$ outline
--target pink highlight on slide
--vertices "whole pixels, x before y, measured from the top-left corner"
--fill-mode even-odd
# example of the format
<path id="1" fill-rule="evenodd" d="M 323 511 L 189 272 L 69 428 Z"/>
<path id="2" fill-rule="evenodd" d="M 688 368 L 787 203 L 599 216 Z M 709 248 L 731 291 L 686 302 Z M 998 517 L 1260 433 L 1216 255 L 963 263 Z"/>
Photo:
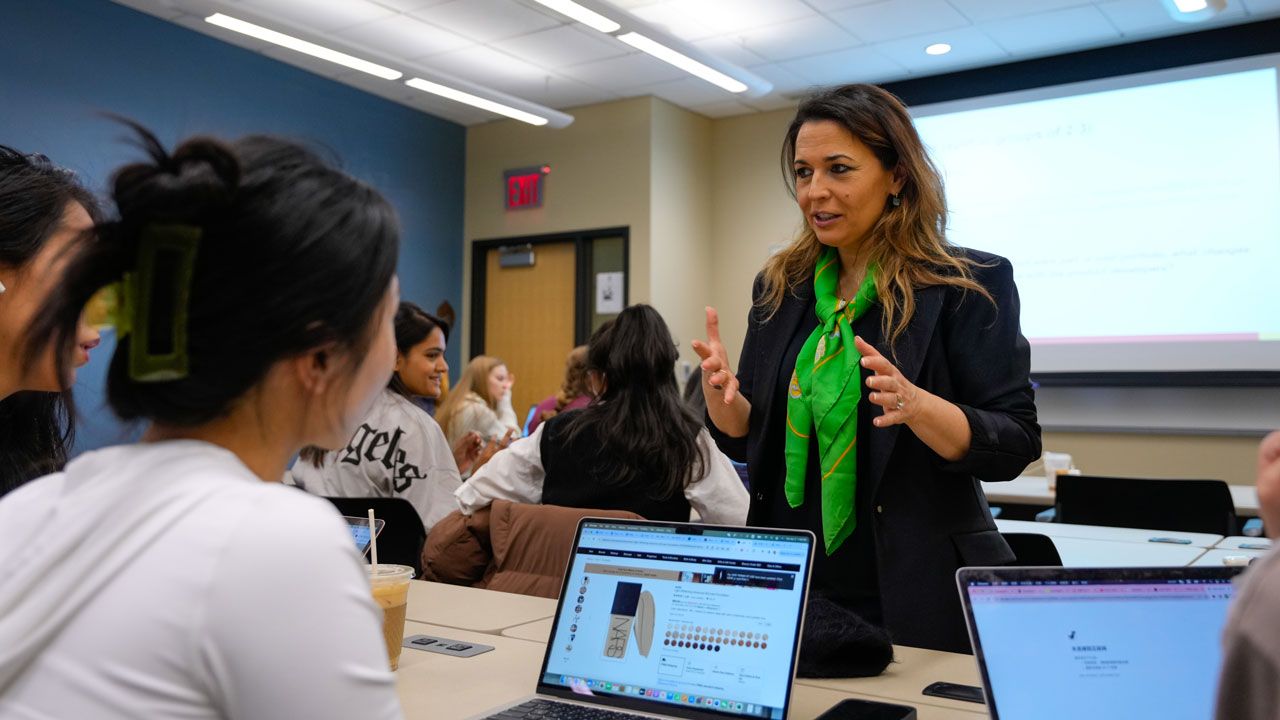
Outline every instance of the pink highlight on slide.
<path id="1" fill-rule="evenodd" d="M 1120 344 L 1143 343 L 1182 342 L 1226 342 L 1259 341 L 1263 338 L 1257 333 L 1223 333 L 1217 334 L 1154 335 L 1136 336 L 1088 337 L 1033 338 L 1029 341 L 1033 344 L 1055 345 L 1072 344 Z"/>

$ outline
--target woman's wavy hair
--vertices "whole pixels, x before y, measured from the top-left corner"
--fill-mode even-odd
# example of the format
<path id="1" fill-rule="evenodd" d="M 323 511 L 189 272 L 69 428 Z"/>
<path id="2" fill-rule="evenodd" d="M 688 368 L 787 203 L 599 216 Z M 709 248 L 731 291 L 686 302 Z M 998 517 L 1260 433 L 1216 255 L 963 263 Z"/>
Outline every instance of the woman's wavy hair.
<path id="1" fill-rule="evenodd" d="M 703 454 L 697 441 L 703 422 L 682 401 L 674 371 L 678 355 L 673 337 L 659 313 L 647 304 L 628 306 L 614 319 L 597 329 L 588 341 L 587 368 L 603 376 L 605 389 L 594 401 L 569 419 L 565 431 L 568 445 L 582 432 L 588 432 L 600 442 L 594 461 L 603 465 L 601 475 L 615 479 L 617 485 L 648 487 L 651 498 L 662 500 L 681 494 L 686 486 L 704 475 L 709 459 Z"/>
<path id="2" fill-rule="evenodd" d="M 479 355 L 470 360 L 459 379 L 436 411 L 436 420 L 448 436 L 450 426 L 463 404 L 471 393 L 475 393 L 492 409 L 496 409 L 500 398 L 492 397 L 489 391 L 488 379 L 490 374 L 495 368 L 506 365 L 504 361 L 497 357 L 484 355 Z"/>
<path id="3" fill-rule="evenodd" d="M 876 286 L 882 309 L 882 334 L 890 346 L 904 333 L 915 311 L 914 291 L 931 285 L 950 285 L 970 290 L 992 300 L 990 294 L 972 276 L 973 261 L 959 254 L 946 240 L 947 211 L 941 175 L 927 153 L 905 106 L 897 97 L 881 88 L 870 84 L 852 84 L 822 91 L 803 100 L 787 131 L 781 151 L 782 170 L 790 194 L 796 198 L 794 166 L 797 134 L 806 123 L 831 120 L 869 147 L 886 171 L 900 170 L 905 178 L 898 207 L 887 201 L 884 211 L 870 233 L 867 264 L 877 267 Z M 796 240 L 767 260 L 762 272 L 763 288 L 757 308 L 767 320 L 779 308 L 785 294 L 812 277 L 816 262 L 824 247 L 806 221 Z"/>
<path id="4" fill-rule="evenodd" d="M 81 185 L 73 173 L 57 166 L 42 155 L 28 154 L 0 145 L 0 265 L 21 272 L 44 248 L 48 240 L 60 226 L 69 206 L 78 203 L 94 220 L 98 219 L 99 205 L 92 193 Z M 65 392 L 18 391 L 0 400 L 0 496 L 31 479 L 61 469 L 74 442 L 74 418 L 68 407 Z M 33 347 L 24 339 L 24 345 L 14 348 L 35 358 L 43 347 Z"/>

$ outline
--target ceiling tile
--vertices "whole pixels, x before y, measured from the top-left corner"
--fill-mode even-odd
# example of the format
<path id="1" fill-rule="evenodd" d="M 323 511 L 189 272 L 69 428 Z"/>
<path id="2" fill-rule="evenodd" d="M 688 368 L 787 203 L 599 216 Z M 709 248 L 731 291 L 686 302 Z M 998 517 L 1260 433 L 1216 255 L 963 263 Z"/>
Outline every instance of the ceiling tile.
<path id="1" fill-rule="evenodd" d="M 883 55 L 908 68 L 915 75 L 933 75 L 982 64 L 994 64 L 1007 60 L 1010 54 L 977 29 L 971 28 L 961 28 L 877 44 L 872 47 Z M 929 55 L 924 52 L 926 46 L 938 42 L 952 44 L 952 52 L 937 56 Z"/>
<path id="2" fill-rule="evenodd" d="M 736 101 L 723 101 L 723 102 L 701 105 L 691 108 L 695 112 L 711 118 L 716 118 L 729 117 L 753 113 L 755 109 Z"/>
<path id="3" fill-rule="evenodd" d="M 549 73 L 546 69 L 487 46 L 475 45 L 422 59 L 416 63 L 430 69 L 437 70 L 477 84 L 511 92 L 509 88 L 516 87 L 526 89 L 540 87 Z"/>
<path id="4" fill-rule="evenodd" d="M 745 99 L 741 102 L 759 111 L 770 111 L 782 109 L 793 108 L 797 106 L 796 100 L 779 94 L 771 94 L 765 97 Z"/>
<path id="5" fill-rule="evenodd" d="M 857 6 L 888 2 L 892 0 L 806 0 L 807 4 L 821 12 L 827 13 Z"/>
<path id="6" fill-rule="evenodd" d="M 455 50 L 475 44 L 473 41 L 410 16 L 398 15 L 392 17 L 353 27 L 334 33 L 336 37 L 373 49 L 408 60 Z"/>
<path id="7" fill-rule="evenodd" d="M 643 6 L 655 4 L 662 0 L 606 0 L 610 4 L 626 10 L 629 10 Z"/>
<path id="8" fill-rule="evenodd" d="M 566 23 L 545 13 L 532 9 L 514 0 L 455 0 L 412 13 L 417 17 L 456 33 L 486 43 L 501 39 L 533 32 Z"/>
<path id="9" fill-rule="evenodd" d="M 1172 19 L 1161 3 L 1148 0 L 1109 0 L 1105 2 L 1100 2 L 1096 5 L 1124 35 L 1168 35 L 1191 32 L 1221 24 L 1228 24 L 1234 19 L 1244 18 L 1243 11 L 1237 3 L 1230 3 L 1225 11 L 1205 22 L 1193 24 L 1183 23 Z"/>
<path id="10" fill-rule="evenodd" d="M 1051 11 L 1076 6 L 1086 6 L 1090 4 L 1089 0 L 948 0 L 950 4 L 973 22 L 979 23 L 1013 17 L 1038 15 Z"/>
<path id="11" fill-rule="evenodd" d="M 631 13 L 642 20 L 655 26 L 678 38 L 688 41 L 706 38 L 723 34 L 703 24 L 700 19 L 684 11 L 676 2 L 664 1 L 641 6 L 631 9 Z"/>
<path id="12" fill-rule="evenodd" d="M 448 2 L 451 0 L 371 0 L 372 2 L 395 10 L 399 12 L 409 12 Z"/>
<path id="13" fill-rule="evenodd" d="M 1280 0 L 1241 0 L 1244 8 L 1250 15 L 1262 17 L 1280 14 Z"/>
<path id="14" fill-rule="evenodd" d="M 698 41 L 691 43 L 697 48 L 712 55 L 721 60 L 744 67 L 765 62 L 766 59 L 754 53 L 745 47 L 737 36 L 727 35 Z"/>
<path id="15" fill-rule="evenodd" d="M 750 67 L 749 71 L 764 78 L 773 84 L 773 92 L 778 93 L 791 93 L 809 88 L 814 85 L 814 82 L 777 64 L 763 64 Z"/>
<path id="16" fill-rule="evenodd" d="M 700 79 L 691 77 L 634 89 L 630 92 L 636 94 L 652 95 L 681 106 L 687 107 L 726 101 L 733 97 L 730 93 Z"/>
<path id="17" fill-rule="evenodd" d="M 887 2 L 857 7 L 847 10 L 831 13 L 830 17 L 867 43 L 881 42 L 915 35 L 967 26 L 972 24 L 944 0 L 914 0 L 910 2 Z"/>
<path id="18" fill-rule="evenodd" d="M 787 61 L 778 64 L 784 69 L 793 73 L 808 81 L 812 85 L 832 85 L 853 82 L 882 82 L 889 78 L 899 78 L 909 73 L 905 67 L 872 49 L 864 47 Z"/>
<path id="19" fill-rule="evenodd" d="M 816 15 L 803 19 L 770 25 L 745 31 L 736 35 L 749 50 L 771 61 L 776 61 L 852 48 L 863 44 L 860 40 L 838 25 L 825 17 Z"/>
<path id="20" fill-rule="evenodd" d="M 633 53 L 628 55 L 561 68 L 558 72 L 586 83 L 616 92 L 625 89 L 630 89 L 688 77 L 684 72 L 664 62 L 640 53 Z"/>
<path id="21" fill-rule="evenodd" d="M 980 28 L 990 37 L 1013 54 L 1022 56 L 1045 55 L 1064 48 L 1078 49 L 1120 42 L 1122 36 L 1105 16 L 1092 5 L 985 23 Z"/>
<path id="22" fill-rule="evenodd" d="M 613 57 L 634 52 L 631 48 L 621 42 L 594 31 L 573 25 L 566 25 L 506 39 L 498 43 L 504 51 L 546 68 L 555 68 Z"/>
<path id="23" fill-rule="evenodd" d="M 816 15 L 813 9 L 800 0 L 668 0 L 668 4 L 675 6 L 708 28 L 716 35 L 734 33 L 753 28 L 761 27 Z"/>
<path id="24" fill-rule="evenodd" d="M 346 27 L 369 22 L 394 15 L 394 11 L 365 0 L 345 0 L 341 2 L 316 2 L 312 0 L 236 0 L 225 5 L 223 11 L 232 16 L 237 7 L 245 8 L 249 13 L 280 20 L 299 29 L 308 29 L 324 33 L 329 33 Z"/>
<path id="25" fill-rule="evenodd" d="M 540 86 L 524 83 L 512 86 L 509 93 L 526 100 L 554 108 L 559 109 L 600 102 L 618 98 L 618 94 L 567 78 L 551 75 L 543 78 Z"/>

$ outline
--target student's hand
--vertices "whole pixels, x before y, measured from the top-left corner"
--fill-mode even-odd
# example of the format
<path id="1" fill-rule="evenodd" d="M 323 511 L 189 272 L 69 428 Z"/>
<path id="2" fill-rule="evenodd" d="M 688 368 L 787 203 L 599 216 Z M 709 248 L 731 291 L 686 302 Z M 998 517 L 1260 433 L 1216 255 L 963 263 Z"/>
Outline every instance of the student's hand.
<path id="1" fill-rule="evenodd" d="M 707 341 L 696 340 L 692 341 L 692 347 L 701 359 L 700 367 L 702 371 L 702 387 L 706 401 L 710 405 L 714 400 L 727 405 L 731 404 L 738 391 L 738 381 L 731 370 L 727 354 L 720 338 L 718 323 L 718 314 L 713 307 L 705 307 Z"/>
<path id="2" fill-rule="evenodd" d="M 486 443 L 483 448 L 479 453 L 471 469 L 473 473 L 478 470 L 492 458 L 496 454 L 510 445 L 514 438 L 515 429 L 508 429 L 505 435 L 499 439 L 495 438 Z"/>
<path id="3" fill-rule="evenodd" d="M 1268 435 L 1259 446 L 1256 483 L 1261 514 L 1267 535 L 1273 539 L 1280 537 L 1280 430 Z"/>
<path id="4" fill-rule="evenodd" d="M 886 427 L 896 424 L 905 424 L 911 422 L 920 412 L 924 393 L 906 379 L 897 368 L 874 347 L 859 337 L 855 336 L 855 346 L 862 356 L 861 365 L 875 373 L 867 379 L 866 384 L 872 391 L 868 397 L 870 401 L 884 409 L 883 415 L 873 418 L 873 424 L 878 427 Z"/>
<path id="5" fill-rule="evenodd" d="M 460 474 L 464 474 L 473 469 L 474 464 L 481 454 L 484 444 L 482 436 L 477 432 L 472 431 L 467 433 L 457 441 L 452 449 L 455 461 Z"/>

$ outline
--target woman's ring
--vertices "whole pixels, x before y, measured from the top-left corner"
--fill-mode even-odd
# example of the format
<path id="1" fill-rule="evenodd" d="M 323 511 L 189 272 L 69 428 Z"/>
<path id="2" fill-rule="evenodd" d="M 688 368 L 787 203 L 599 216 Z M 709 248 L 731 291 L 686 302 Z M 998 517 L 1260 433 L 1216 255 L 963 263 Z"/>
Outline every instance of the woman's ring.
<path id="1" fill-rule="evenodd" d="M 902 411 L 904 407 L 904 401 L 900 393 L 897 397 L 896 406 L 896 410 Z"/>

